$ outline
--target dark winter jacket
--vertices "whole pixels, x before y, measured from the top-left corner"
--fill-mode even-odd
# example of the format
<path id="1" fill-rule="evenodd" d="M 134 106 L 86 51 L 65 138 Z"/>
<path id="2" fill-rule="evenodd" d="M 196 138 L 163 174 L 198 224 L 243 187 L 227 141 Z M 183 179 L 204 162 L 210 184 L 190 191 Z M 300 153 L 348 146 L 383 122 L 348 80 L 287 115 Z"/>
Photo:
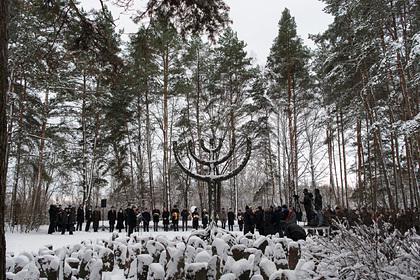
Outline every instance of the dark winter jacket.
<path id="1" fill-rule="evenodd" d="M 150 222 L 151 218 L 150 212 L 148 211 L 143 211 L 142 214 L 142 218 L 143 222 L 148 223 Z"/>
<path id="2" fill-rule="evenodd" d="M 183 209 L 181 213 L 181 215 L 182 221 L 186 221 L 188 220 L 189 212 L 187 209 Z"/>
<path id="3" fill-rule="evenodd" d="M 57 223 L 58 215 L 59 211 L 58 213 L 58 208 L 54 205 L 50 205 L 49 211 L 49 215 L 50 223 L 52 224 Z"/>
<path id="4" fill-rule="evenodd" d="M 115 210 L 109 210 L 108 213 L 108 219 L 110 223 L 115 223 L 117 214 Z"/>
<path id="5" fill-rule="evenodd" d="M 295 241 L 302 240 L 300 239 L 305 240 L 306 238 L 306 233 L 304 229 L 298 225 L 291 223 L 293 224 L 288 224 L 286 228 L 286 236 L 290 238 Z"/>
<path id="6" fill-rule="evenodd" d="M 162 213 L 162 216 L 163 224 L 169 224 L 169 218 L 170 214 L 169 211 L 165 210 L 167 211 L 164 210 Z"/>
<path id="7" fill-rule="evenodd" d="M 126 211 L 127 213 L 127 224 L 130 226 L 135 227 L 137 224 L 137 219 L 136 214 L 134 210 L 135 209 L 129 208 L 128 207 Z"/>
<path id="8" fill-rule="evenodd" d="M 92 211 L 89 207 L 86 211 L 85 216 L 85 218 L 87 221 L 91 221 L 92 219 Z"/>
<path id="9" fill-rule="evenodd" d="M 227 214 L 228 224 L 230 225 L 234 225 L 235 215 L 236 214 L 232 211 L 229 211 Z"/>
<path id="10" fill-rule="evenodd" d="M 77 212 L 77 222 L 82 223 L 84 222 L 84 211 L 82 207 L 78 207 Z"/>
<path id="11" fill-rule="evenodd" d="M 318 192 L 320 191 L 315 191 L 315 195 L 314 204 L 315 210 L 320 211 L 318 210 L 322 210 L 322 197 L 320 193 Z"/>
<path id="12" fill-rule="evenodd" d="M 94 223 L 97 222 L 99 222 L 101 219 L 101 214 L 100 210 L 96 209 L 95 209 L 92 214 L 92 219 Z"/>
<path id="13" fill-rule="evenodd" d="M 153 220 L 154 223 L 158 223 L 160 219 L 160 210 L 156 209 L 155 208 L 152 212 Z"/>
<path id="14" fill-rule="evenodd" d="M 70 207 L 66 209 L 67 215 L 68 213 L 68 224 L 71 225 L 76 223 L 76 209 L 74 207 Z"/>
<path id="15" fill-rule="evenodd" d="M 68 214 L 64 209 L 60 209 L 58 215 L 58 225 L 63 226 L 67 226 L 68 222 Z"/>
<path id="16" fill-rule="evenodd" d="M 124 223 L 125 217 L 124 212 L 121 208 L 117 214 L 117 223 L 116 228 L 119 229 L 123 229 L 124 227 Z"/>

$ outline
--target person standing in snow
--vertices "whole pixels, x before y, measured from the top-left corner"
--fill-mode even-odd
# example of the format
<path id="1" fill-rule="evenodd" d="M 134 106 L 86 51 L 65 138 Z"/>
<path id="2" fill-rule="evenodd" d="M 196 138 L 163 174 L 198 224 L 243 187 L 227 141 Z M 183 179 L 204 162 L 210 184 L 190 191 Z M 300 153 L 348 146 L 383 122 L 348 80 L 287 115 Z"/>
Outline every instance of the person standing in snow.
<path id="1" fill-rule="evenodd" d="M 84 221 L 84 211 L 82 205 L 79 205 L 78 209 L 77 210 L 76 221 L 77 219 L 76 231 L 82 231 L 82 225 Z"/>
<path id="2" fill-rule="evenodd" d="M 315 189 L 314 194 L 315 192 L 314 205 L 315 211 L 318 218 L 318 226 L 322 226 L 323 225 L 322 202 L 322 197 L 320 193 L 319 189 Z"/>
<path id="3" fill-rule="evenodd" d="M 179 222 L 180 212 L 176 205 L 174 205 L 174 207 L 171 212 L 171 216 L 172 220 L 173 228 L 174 231 L 179 231 L 179 227 L 178 226 Z"/>
<path id="4" fill-rule="evenodd" d="M 245 208 L 244 221 L 244 235 L 249 232 L 251 232 L 253 235 L 254 233 L 255 221 L 255 217 L 251 207 L 248 206 L 248 204 Z"/>
<path id="5" fill-rule="evenodd" d="M 309 192 L 308 189 L 305 188 L 303 192 L 304 196 L 303 203 L 307 219 L 307 223 L 308 223 L 312 220 L 313 216 L 312 209 L 312 193 Z"/>
<path id="6" fill-rule="evenodd" d="M 169 229 L 169 218 L 170 214 L 168 210 L 166 209 L 168 208 L 164 208 L 162 212 L 162 217 L 164 229 L 164 231 L 168 231 Z"/>
<path id="7" fill-rule="evenodd" d="M 146 207 L 142 213 L 143 228 L 144 232 L 149 232 L 149 225 L 151 218 L 150 212 L 149 212 Z"/>
<path id="8" fill-rule="evenodd" d="M 127 218 L 128 232 L 128 236 L 130 236 L 133 232 L 133 231 L 137 224 L 137 219 L 135 211 L 135 207 L 134 204 L 131 208 L 127 208 L 126 213 L 127 211 Z"/>
<path id="9" fill-rule="evenodd" d="M 244 223 L 243 214 L 241 210 L 239 208 L 238 213 L 238 218 L 237 216 L 238 221 L 239 231 L 242 231 L 243 229 Z"/>
<path id="10" fill-rule="evenodd" d="M 64 235 L 68 225 L 68 215 L 67 211 L 61 208 L 60 208 L 58 216 L 58 220 L 60 225 L 61 233 L 63 235 Z"/>
<path id="11" fill-rule="evenodd" d="M 85 217 L 86 221 L 85 230 L 87 232 L 89 231 L 90 225 L 92 221 L 92 210 L 91 206 L 87 206 L 86 208 Z"/>
<path id="12" fill-rule="evenodd" d="M 116 218 L 117 214 L 116 211 L 112 205 L 111 208 L 108 212 L 108 218 L 107 216 L 109 223 L 109 231 L 112 232 L 114 231 L 115 222 L 117 217 Z"/>
<path id="13" fill-rule="evenodd" d="M 199 224 L 199 214 L 197 208 L 195 208 L 192 214 L 192 225 L 195 230 L 198 230 Z"/>
<path id="14" fill-rule="evenodd" d="M 124 223 L 125 219 L 124 210 L 121 208 L 120 208 L 117 214 L 117 222 L 116 229 L 120 232 L 121 232 L 123 228 L 124 230 Z"/>
<path id="15" fill-rule="evenodd" d="M 209 216 L 206 210 L 207 209 L 203 209 L 202 216 L 202 224 L 203 228 L 206 228 L 209 222 Z"/>
<path id="16" fill-rule="evenodd" d="M 68 215 L 68 219 L 67 228 L 69 232 L 70 235 L 73 235 L 74 227 L 74 225 L 76 221 L 76 211 L 75 207 L 69 206 L 68 207 L 66 210 Z"/>
<path id="17" fill-rule="evenodd" d="M 227 218 L 227 214 L 225 208 L 222 208 L 220 212 L 220 213 L 219 217 L 221 221 L 221 225 L 222 229 L 225 229 L 226 227 Z"/>
<path id="18" fill-rule="evenodd" d="M 155 232 L 158 231 L 158 225 L 160 218 L 160 210 L 156 208 L 154 209 L 153 209 L 152 213 L 153 225 L 153 229 Z"/>
<path id="19" fill-rule="evenodd" d="M 188 222 L 189 212 L 185 207 L 181 212 L 182 227 L 182 231 L 186 231 L 188 230 L 188 226 L 187 224 Z"/>
<path id="20" fill-rule="evenodd" d="M 98 206 L 96 206 L 94 212 L 93 210 L 92 216 L 93 226 L 94 232 L 97 232 L 99 227 L 99 222 L 101 219 L 101 214 L 100 210 Z"/>
<path id="21" fill-rule="evenodd" d="M 49 219 L 50 223 L 49 225 L 48 234 L 53 234 L 51 233 L 55 232 L 56 227 L 57 223 L 58 215 L 58 210 L 56 206 L 52 204 L 51 204 L 48 213 L 49 211 Z"/>
<path id="22" fill-rule="evenodd" d="M 228 225 L 228 229 L 229 231 L 233 231 L 234 222 L 235 218 L 235 214 L 232 209 L 233 208 L 229 208 L 229 210 L 227 214 Z"/>
<path id="23" fill-rule="evenodd" d="M 255 219 L 255 222 L 256 228 L 260 234 L 260 235 L 264 235 L 264 212 L 262 208 L 262 206 L 258 206 L 258 207 L 254 215 Z"/>

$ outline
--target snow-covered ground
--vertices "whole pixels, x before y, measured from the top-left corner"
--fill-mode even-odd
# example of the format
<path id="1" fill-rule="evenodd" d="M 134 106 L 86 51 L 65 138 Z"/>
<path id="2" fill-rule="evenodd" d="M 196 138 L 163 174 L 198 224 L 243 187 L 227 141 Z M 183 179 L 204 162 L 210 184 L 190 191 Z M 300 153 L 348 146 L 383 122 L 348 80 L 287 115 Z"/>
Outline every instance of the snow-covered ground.
<path id="1" fill-rule="evenodd" d="M 75 231 L 71 236 L 67 231 L 64 236 L 57 232 L 52 234 L 47 234 L 48 226 L 44 224 L 38 231 L 29 233 L 11 232 L 6 232 L 6 251 L 17 255 L 23 252 L 38 253 L 38 249 L 47 245 L 52 245 L 54 249 L 68 245 L 80 244 L 82 241 L 89 240 L 95 241 L 97 239 L 110 239 L 112 235 L 109 231 L 102 231 L 101 228 L 95 233 L 91 228 L 91 232 L 79 231 Z M 149 232 L 135 232 L 134 234 L 141 236 L 153 236 L 164 235 L 170 240 L 177 236 L 189 236 L 191 232 L 191 226 L 188 231 L 183 232 L 180 226 L 180 231 L 175 232 L 173 231 L 164 232 L 161 227 L 157 233 L 152 230 Z M 124 230 L 121 234 L 125 234 Z"/>

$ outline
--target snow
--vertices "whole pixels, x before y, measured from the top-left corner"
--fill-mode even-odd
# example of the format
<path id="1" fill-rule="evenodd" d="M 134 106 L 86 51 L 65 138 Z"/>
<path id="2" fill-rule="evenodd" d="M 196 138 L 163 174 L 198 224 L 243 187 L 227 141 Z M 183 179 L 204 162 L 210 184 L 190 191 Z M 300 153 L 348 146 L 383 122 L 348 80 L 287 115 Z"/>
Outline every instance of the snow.
<path id="1" fill-rule="evenodd" d="M 48 230 L 48 226 L 44 225 L 36 232 L 26 233 L 12 232 L 6 232 L 6 253 L 14 253 L 14 255 L 19 255 L 20 253 L 27 252 L 33 255 L 37 254 L 41 248 L 51 245 L 53 247 L 53 251 L 58 248 L 62 247 L 79 245 L 83 241 L 89 244 L 104 240 L 110 239 L 113 234 L 108 231 L 89 232 L 81 231 L 77 231 L 70 235 L 67 232 L 64 236 L 59 233 L 47 234 Z M 161 236 L 165 238 L 172 239 L 178 236 L 183 236 L 188 237 L 191 233 L 191 231 L 168 232 L 158 231 L 160 232 L 134 233 L 135 236 L 144 237 L 154 237 Z M 121 241 L 126 240 L 124 231 L 117 240 L 120 242 L 125 243 Z"/>

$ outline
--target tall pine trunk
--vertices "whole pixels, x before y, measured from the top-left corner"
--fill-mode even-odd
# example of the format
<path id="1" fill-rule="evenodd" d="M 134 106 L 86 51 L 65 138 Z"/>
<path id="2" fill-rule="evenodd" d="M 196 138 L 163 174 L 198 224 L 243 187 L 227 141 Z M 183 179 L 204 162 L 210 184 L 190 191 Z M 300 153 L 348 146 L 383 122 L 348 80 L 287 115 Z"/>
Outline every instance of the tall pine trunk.
<path id="1" fill-rule="evenodd" d="M 0 280 L 6 280 L 6 270 L 5 266 L 6 262 L 6 258 L 5 254 L 6 248 L 5 233 L 4 229 L 5 221 L 5 205 L 6 185 L 7 167 L 6 169 L 7 143 L 7 124 L 6 107 L 7 109 L 6 99 L 8 86 L 7 77 L 8 73 L 7 69 L 8 63 L 8 42 L 7 29 L 9 17 L 8 12 L 9 0 L 0 0 L 0 95 L 1 99 L 0 104 Z"/>

